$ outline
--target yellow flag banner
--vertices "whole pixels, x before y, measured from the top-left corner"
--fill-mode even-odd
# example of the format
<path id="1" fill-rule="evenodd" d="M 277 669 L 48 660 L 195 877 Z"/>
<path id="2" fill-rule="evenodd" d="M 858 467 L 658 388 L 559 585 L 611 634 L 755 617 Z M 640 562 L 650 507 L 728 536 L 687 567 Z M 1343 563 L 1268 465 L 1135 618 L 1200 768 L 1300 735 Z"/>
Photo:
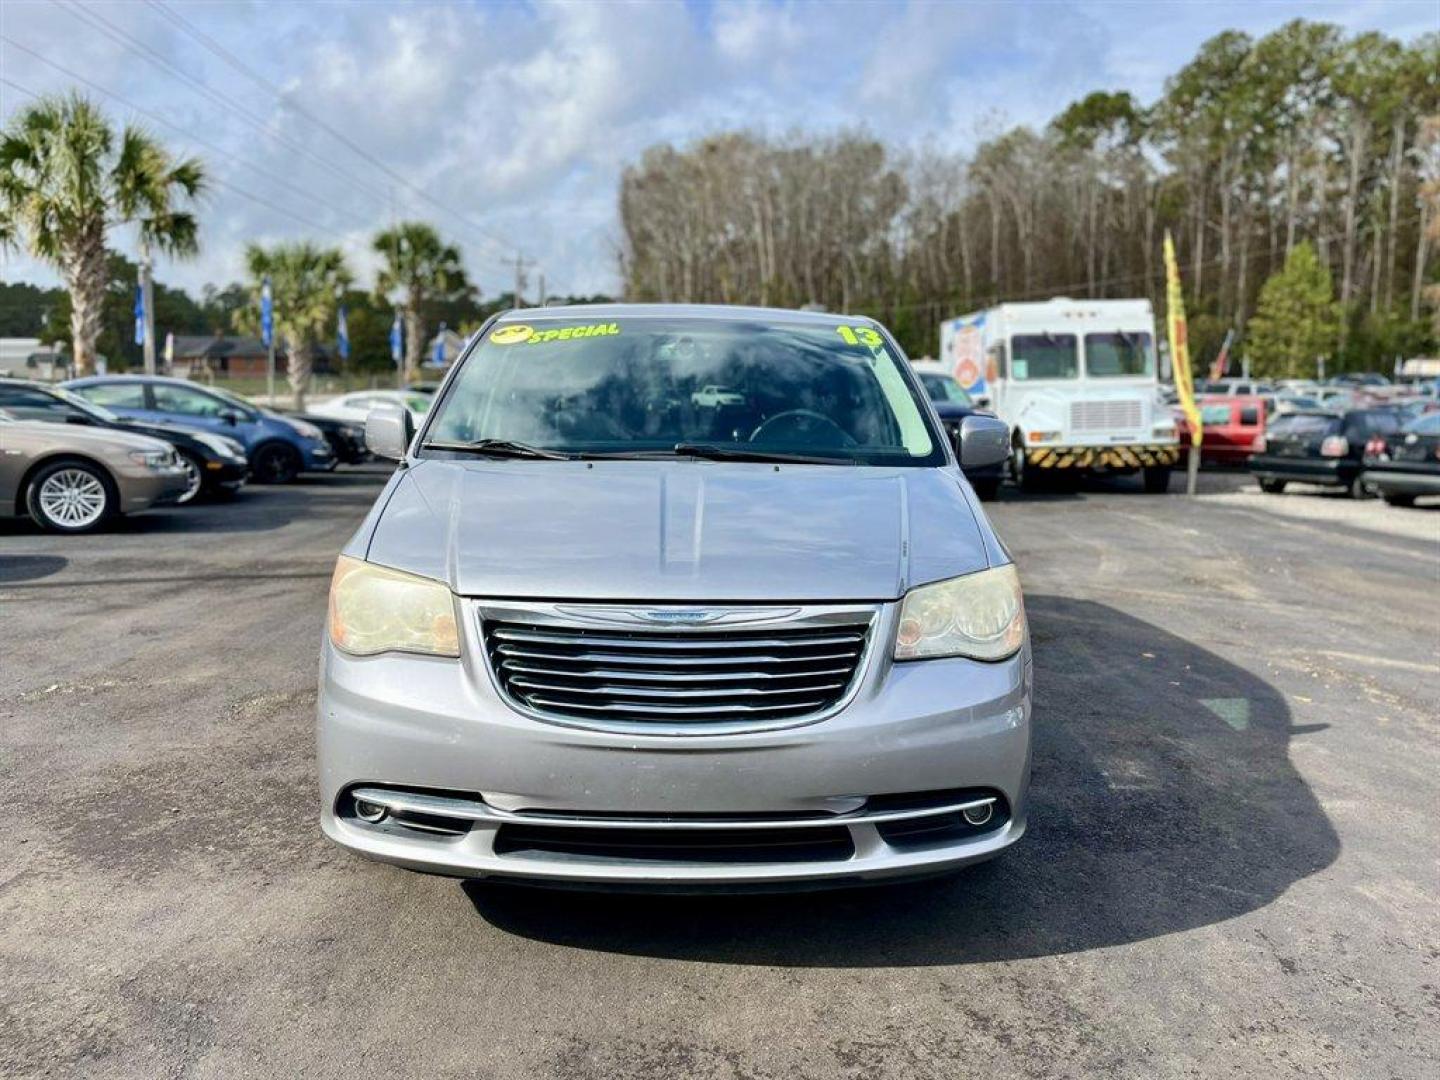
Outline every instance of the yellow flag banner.
<path id="1" fill-rule="evenodd" d="M 1163 250 L 1167 281 L 1167 330 L 1172 362 L 1172 370 L 1180 406 L 1186 417 L 1193 447 L 1198 449 L 1202 442 L 1202 426 L 1200 414 L 1195 402 L 1192 375 L 1188 350 L 1187 329 L 1178 265 L 1171 233 L 1166 229 L 1163 242 Z"/>

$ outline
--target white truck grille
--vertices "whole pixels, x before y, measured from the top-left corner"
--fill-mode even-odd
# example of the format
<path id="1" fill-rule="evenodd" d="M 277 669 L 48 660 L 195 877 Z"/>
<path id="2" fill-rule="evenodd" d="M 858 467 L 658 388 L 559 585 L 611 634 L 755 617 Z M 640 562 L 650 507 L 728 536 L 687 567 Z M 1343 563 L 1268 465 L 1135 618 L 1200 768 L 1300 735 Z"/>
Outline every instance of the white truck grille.
<path id="1" fill-rule="evenodd" d="M 1075 432 L 1092 432 L 1139 428 L 1142 424 L 1142 409 L 1140 400 L 1131 399 L 1084 400 L 1072 402 L 1070 406 L 1070 429 Z"/>

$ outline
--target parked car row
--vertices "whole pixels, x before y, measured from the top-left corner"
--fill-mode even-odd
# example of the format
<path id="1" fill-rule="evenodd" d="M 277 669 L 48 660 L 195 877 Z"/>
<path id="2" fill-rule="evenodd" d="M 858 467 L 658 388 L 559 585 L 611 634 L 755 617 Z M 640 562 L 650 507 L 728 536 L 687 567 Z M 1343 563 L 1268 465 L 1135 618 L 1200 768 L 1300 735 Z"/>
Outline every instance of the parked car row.
<path id="1" fill-rule="evenodd" d="M 201 497 L 230 495 L 248 481 L 288 484 L 304 471 L 329 471 L 341 463 L 355 464 L 368 460 L 363 421 L 340 415 L 283 414 L 254 404 L 226 390 L 169 377 L 112 375 L 81 378 L 58 386 L 0 378 L 0 516 L 30 516 L 43 528 L 61 532 L 84 532 L 112 517 L 164 504 L 187 504 Z"/>

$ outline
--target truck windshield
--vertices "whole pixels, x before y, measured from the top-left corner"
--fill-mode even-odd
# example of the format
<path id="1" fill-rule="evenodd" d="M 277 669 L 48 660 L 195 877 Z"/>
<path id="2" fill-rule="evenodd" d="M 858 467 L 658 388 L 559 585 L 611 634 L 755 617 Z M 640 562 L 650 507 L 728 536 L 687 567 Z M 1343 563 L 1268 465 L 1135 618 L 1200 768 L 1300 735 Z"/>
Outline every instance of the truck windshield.
<path id="1" fill-rule="evenodd" d="M 1139 331 L 1110 333 L 1092 333 L 1085 336 L 1086 372 L 1090 377 L 1144 377 L 1152 375 L 1155 369 L 1153 340 L 1150 333 Z"/>
<path id="2" fill-rule="evenodd" d="M 1011 359 L 1009 373 L 1011 378 L 1017 380 L 1066 379 L 1078 378 L 1077 337 L 1072 334 L 1043 333 L 1015 335 L 1011 338 Z"/>
<path id="3" fill-rule="evenodd" d="M 938 465 L 947 460 L 924 415 L 918 390 L 903 374 L 904 357 L 897 357 L 874 328 L 828 323 L 622 316 L 613 320 L 537 317 L 531 322 L 504 322 L 492 327 L 464 359 L 463 366 L 433 409 L 423 448 L 458 451 L 482 440 L 497 440 L 559 455 L 662 456 L 705 450 L 715 456 L 799 455 L 839 464 Z"/>

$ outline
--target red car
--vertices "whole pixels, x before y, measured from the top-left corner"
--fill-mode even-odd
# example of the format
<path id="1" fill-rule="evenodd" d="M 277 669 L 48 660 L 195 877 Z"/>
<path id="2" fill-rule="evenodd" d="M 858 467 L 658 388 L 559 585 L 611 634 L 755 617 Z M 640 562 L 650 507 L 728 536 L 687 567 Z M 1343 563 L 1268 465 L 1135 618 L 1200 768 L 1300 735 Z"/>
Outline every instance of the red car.
<path id="1" fill-rule="evenodd" d="M 1243 465 L 1254 450 L 1256 440 L 1264 435 L 1266 424 L 1266 403 L 1264 398 L 1256 396 L 1204 395 L 1197 400 L 1203 429 L 1201 452 L 1202 463 Z M 1177 416 L 1177 430 L 1182 448 L 1188 446 L 1189 437 L 1188 424 L 1182 413 Z"/>

